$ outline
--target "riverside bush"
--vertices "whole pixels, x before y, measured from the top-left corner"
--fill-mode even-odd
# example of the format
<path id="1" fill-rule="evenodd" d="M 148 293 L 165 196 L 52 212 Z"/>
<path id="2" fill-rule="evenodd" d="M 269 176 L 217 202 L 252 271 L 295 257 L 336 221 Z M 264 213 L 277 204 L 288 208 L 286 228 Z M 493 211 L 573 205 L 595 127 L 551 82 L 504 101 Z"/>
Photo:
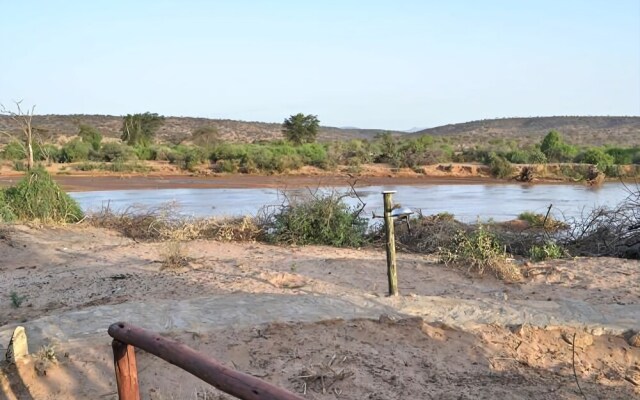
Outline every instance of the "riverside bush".
<path id="1" fill-rule="evenodd" d="M 15 187 L 11 187 L 4 190 L 4 202 L 19 221 L 32 221 L 36 220 L 45 223 L 68 223 L 77 222 L 82 219 L 83 214 L 77 202 L 64 192 L 43 168 L 36 168 L 29 172 Z"/>
<path id="2" fill-rule="evenodd" d="M 343 199 L 344 195 L 334 192 L 326 194 L 316 194 L 310 198 L 291 200 L 281 206 L 274 212 L 266 216 L 265 226 L 268 240 L 277 243 L 281 243 L 301 245 L 314 244 L 327 245 L 341 247 L 357 247 L 363 245 L 366 241 L 367 220 L 359 215 L 361 210 L 347 206 Z"/>
<path id="3" fill-rule="evenodd" d="M 10 141 L 4 148 L 1 154 L 3 159 L 13 161 L 26 159 L 26 155 L 25 150 L 22 144 L 14 140 Z"/>
<path id="4" fill-rule="evenodd" d="M 481 225 L 475 230 L 470 232 L 462 231 L 458 232 L 449 247 L 440 250 L 440 260 L 446 264 L 452 264 L 461 267 L 466 267 L 469 272 L 476 272 L 481 275 L 488 271 L 492 272 L 497 278 L 511 281 L 518 280 L 521 276 L 519 269 L 507 259 L 507 254 L 504 248 L 495 235 L 490 232 Z"/>
<path id="5" fill-rule="evenodd" d="M 513 176 L 514 170 L 510 162 L 505 159 L 503 156 L 493 155 L 489 164 L 490 169 L 493 176 L 501 179 L 507 178 Z"/>
<path id="6" fill-rule="evenodd" d="M 109 162 L 122 161 L 120 162 L 128 161 L 132 160 L 136 158 L 135 150 L 131 147 L 120 143 L 113 142 L 109 142 L 102 145 L 100 153 L 100 158 L 104 161 Z"/>
<path id="7" fill-rule="evenodd" d="M 88 160 L 90 152 L 92 149 L 91 144 L 81 141 L 81 139 L 77 138 L 68 142 L 62 146 L 60 157 L 59 161 L 70 163 Z"/>

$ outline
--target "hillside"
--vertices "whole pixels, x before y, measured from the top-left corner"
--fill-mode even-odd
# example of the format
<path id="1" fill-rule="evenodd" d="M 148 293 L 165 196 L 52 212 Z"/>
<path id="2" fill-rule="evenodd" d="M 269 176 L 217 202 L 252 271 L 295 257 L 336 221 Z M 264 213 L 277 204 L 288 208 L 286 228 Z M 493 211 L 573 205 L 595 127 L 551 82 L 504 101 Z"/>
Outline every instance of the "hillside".
<path id="1" fill-rule="evenodd" d="M 412 133 L 392 131 L 395 136 L 416 137 L 423 135 L 448 136 L 468 145 L 483 144 L 492 139 L 517 139 L 520 144 L 536 143 L 551 130 L 556 130 L 562 133 L 568 142 L 578 145 L 601 145 L 606 144 L 630 146 L 640 145 L 640 117 L 541 117 L 493 119 L 446 125 L 422 130 Z M 269 141 L 282 138 L 280 123 L 271 123 L 185 117 L 167 117 L 165 124 L 157 134 L 158 141 L 176 143 L 189 139 L 191 132 L 198 127 L 216 126 L 223 140 L 237 142 Z M 95 126 L 107 137 L 118 138 L 122 120 L 121 116 L 89 115 L 36 115 L 34 119 L 34 124 L 46 140 L 53 139 L 59 141 L 76 134 L 78 125 L 82 123 Z M 322 126 L 318 136 L 319 141 L 343 140 L 372 138 L 386 130 L 326 127 Z M 6 116 L 0 116 L 0 130 L 11 130 L 15 128 Z M 0 143 L 6 142 L 7 138 L 0 136 Z"/>
<path id="2" fill-rule="evenodd" d="M 465 123 L 447 125 L 422 130 L 408 135 L 410 137 L 416 137 L 422 135 L 448 136 L 460 139 L 469 144 L 479 144 L 495 138 L 514 139 L 526 143 L 536 142 L 551 130 L 556 130 L 562 133 L 568 142 L 579 145 L 594 145 L 613 144 L 629 146 L 640 145 L 640 117 L 619 117 L 599 116 L 591 117 L 568 116 L 564 117 L 549 117 L 509 118 L 474 121 Z"/>
<path id="3" fill-rule="evenodd" d="M 167 117 L 164 125 L 157 134 L 157 139 L 162 142 L 177 143 L 189 139 L 191 132 L 199 127 L 212 126 L 217 128 L 222 140 L 237 142 L 247 142 L 282 139 L 281 124 L 275 123 L 251 122 L 230 120 L 184 117 Z M 105 137 L 119 138 L 122 121 L 122 117 L 118 116 L 94 115 L 35 115 L 32 123 L 46 139 L 73 136 L 77 134 L 79 124 L 87 124 L 98 128 Z M 385 130 L 328 127 L 322 126 L 319 132 L 318 141 L 345 140 L 361 138 L 372 138 Z M 0 130 L 14 130 L 15 127 L 7 116 L 0 116 Z M 4 142 L 8 139 L 3 137 L 0 142 Z"/>

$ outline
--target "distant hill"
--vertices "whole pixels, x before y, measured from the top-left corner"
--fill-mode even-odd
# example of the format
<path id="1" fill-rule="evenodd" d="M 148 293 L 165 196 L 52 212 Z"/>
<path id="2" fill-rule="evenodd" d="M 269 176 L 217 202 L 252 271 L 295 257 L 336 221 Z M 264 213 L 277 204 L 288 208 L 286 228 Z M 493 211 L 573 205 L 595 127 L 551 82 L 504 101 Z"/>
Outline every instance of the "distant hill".
<path id="1" fill-rule="evenodd" d="M 217 128 L 222 140 L 237 142 L 268 141 L 282 138 L 281 124 L 276 123 L 250 122 L 230 120 L 184 117 L 166 117 L 165 124 L 157 133 L 157 140 L 161 142 L 179 143 L 190 138 L 193 130 L 205 126 L 213 126 Z M 99 129 L 105 137 L 119 138 L 123 118 L 119 116 L 93 115 L 36 115 L 33 119 L 33 126 L 39 129 L 42 135 L 46 138 L 61 139 L 77 135 L 79 123 L 91 125 Z M 345 140 L 361 138 L 372 138 L 386 130 L 368 129 L 323 127 L 319 129 L 318 141 Z M 9 118 L 5 116 L 0 116 L 0 130 L 14 130 L 15 128 Z M 0 137 L 0 142 L 6 142 L 6 138 Z M 391 132 L 395 134 L 402 134 L 399 132 Z"/>
<path id="2" fill-rule="evenodd" d="M 591 117 L 571 116 L 559 117 L 508 118 L 484 120 L 455 124 L 446 125 L 422 130 L 406 135 L 411 138 L 423 135 L 444 136 L 451 136 L 472 144 L 480 144 L 494 138 L 516 139 L 520 142 L 525 143 L 537 142 L 551 130 L 559 131 L 568 142 L 579 145 L 601 145 L 606 144 L 630 146 L 640 145 L 640 117 L 621 117 L 597 116 Z"/>
<path id="3" fill-rule="evenodd" d="M 492 139 L 517 139 L 521 144 L 536 143 L 551 130 L 559 130 L 568 142 L 579 145 L 599 145 L 606 144 L 630 146 L 640 145 L 640 117 L 570 117 L 542 117 L 493 119 L 446 125 L 422 130 L 412 133 L 371 129 L 321 127 L 318 137 L 320 141 L 360 139 L 371 139 L 382 132 L 391 132 L 394 136 L 415 137 L 423 135 L 446 136 L 454 138 L 465 145 L 483 144 Z M 281 125 L 277 123 L 253 122 L 230 120 L 184 117 L 167 117 L 164 125 L 157 134 L 157 139 L 161 142 L 179 143 L 189 139 L 193 130 L 205 126 L 216 126 L 223 140 L 237 142 L 269 141 L 282 138 Z M 38 128 L 45 139 L 63 141 L 77 134 L 79 124 L 87 124 L 97 127 L 106 137 L 119 138 L 122 120 L 121 116 L 89 115 L 36 115 L 33 121 L 34 127 Z M 0 115 L 0 130 L 13 130 L 14 127 L 8 117 Z M 6 137 L 0 136 L 0 143 L 8 141 Z"/>

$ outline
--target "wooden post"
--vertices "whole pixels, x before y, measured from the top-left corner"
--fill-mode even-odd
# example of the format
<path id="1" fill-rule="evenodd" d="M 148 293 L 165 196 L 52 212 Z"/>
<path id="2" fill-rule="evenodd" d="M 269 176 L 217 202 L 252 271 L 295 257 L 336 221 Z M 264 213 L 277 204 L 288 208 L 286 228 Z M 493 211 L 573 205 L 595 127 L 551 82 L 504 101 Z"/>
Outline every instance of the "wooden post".
<path id="1" fill-rule="evenodd" d="M 392 210 L 392 195 L 396 191 L 383 191 L 384 207 L 384 216 L 386 236 L 387 271 L 389 287 L 389 296 L 398 296 L 397 279 L 397 273 L 396 260 L 395 245 L 394 222 L 391 214 Z"/>
<path id="2" fill-rule="evenodd" d="M 112 347 L 114 356 L 114 363 L 119 400 L 140 400 L 136 361 L 134 347 L 114 339 L 112 343 Z"/>

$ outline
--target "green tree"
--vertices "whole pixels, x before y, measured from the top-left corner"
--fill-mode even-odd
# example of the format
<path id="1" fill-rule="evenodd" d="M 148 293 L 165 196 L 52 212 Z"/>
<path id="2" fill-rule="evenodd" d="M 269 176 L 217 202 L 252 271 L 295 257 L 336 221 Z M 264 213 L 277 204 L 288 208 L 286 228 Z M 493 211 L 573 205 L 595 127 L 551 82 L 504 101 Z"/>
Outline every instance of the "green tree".
<path id="1" fill-rule="evenodd" d="M 152 143 L 153 138 L 160 127 L 164 124 L 165 118 L 155 113 L 147 112 L 143 114 L 129 114 L 123 118 L 123 124 L 121 130 L 121 139 L 129 145 L 136 145 L 147 146 Z"/>
<path id="2" fill-rule="evenodd" d="M 297 145 L 305 143 L 311 143 L 315 142 L 319 127 L 319 121 L 317 116 L 309 114 L 310 115 L 306 115 L 299 113 L 284 120 L 282 127 L 282 131 L 286 139 Z"/>
<path id="3" fill-rule="evenodd" d="M 540 150 L 543 152 L 549 162 L 564 162 L 569 161 L 574 157 L 577 152 L 576 148 L 564 142 L 560 134 L 556 131 L 552 130 L 546 135 L 541 143 Z"/>
<path id="4" fill-rule="evenodd" d="M 79 124 L 79 130 L 78 135 L 84 143 L 90 144 L 94 151 L 99 151 L 102 139 L 102 135 L 99 130 L 92 126 L 84 124 Z"/>

